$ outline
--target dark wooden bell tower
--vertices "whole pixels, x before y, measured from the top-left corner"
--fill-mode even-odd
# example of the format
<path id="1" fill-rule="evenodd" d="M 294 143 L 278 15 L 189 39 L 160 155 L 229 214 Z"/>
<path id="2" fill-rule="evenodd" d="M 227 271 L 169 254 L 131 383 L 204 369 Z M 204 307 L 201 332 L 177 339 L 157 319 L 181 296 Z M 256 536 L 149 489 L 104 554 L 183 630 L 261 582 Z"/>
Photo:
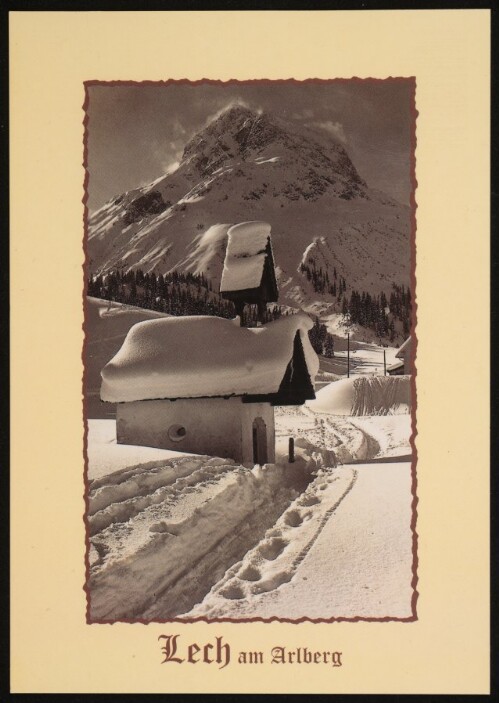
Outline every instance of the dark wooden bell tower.
<path id="1" fill-rule="evenodd" d="M 220 290 L 222 297 L 233 302 L 235 306 L 237 315 L 242 318 L 245 305 L 256 305 L 258 310 L 258 319 L 262 324 L 265 320 L 265 315 L 267 303 L 278 302 L 278 291 L 270 233 L 270 226 L 265 223 L 249 222 L 231 228 L 228 232 L 228 241 Z"/>

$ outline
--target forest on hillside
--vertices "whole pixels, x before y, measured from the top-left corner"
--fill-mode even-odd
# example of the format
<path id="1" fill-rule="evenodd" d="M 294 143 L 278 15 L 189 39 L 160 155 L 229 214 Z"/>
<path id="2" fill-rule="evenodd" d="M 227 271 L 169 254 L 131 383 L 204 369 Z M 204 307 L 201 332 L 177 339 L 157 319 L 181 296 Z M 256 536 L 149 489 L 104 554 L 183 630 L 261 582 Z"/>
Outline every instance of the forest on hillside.
<path id="1" fill-rule="evenodd" d="M 310 258 L 307 263 L 300 263 L 300 272 L 305 276 L 312 286 L 314 291 L 332 300 L 336 304 L 338 311 L 342 313 L 350 324 L 357 324 L 368 329 L 373 330 L 380 339 L 387 338 L 392 342 L 396 339 L 397 333 L 401 332 L 404 338 L 410 333 L 412 308 L 412 299 L 409 287 L 402 285 L 392 284 L 392 288 L 388 296 L 383 292 L 378 295 L 373 295 L 367 292 L 350 289 L 345 278 L 337 273 L 336 267 L 330 272 L 315 264 L 314 258 Z"/>
<path id="2" fill-rule="evenodd" d="M 87 295 L 178 316 L 193 315 L 210 315 L 231 319 L 236 315 L 233 303 L 224 299 L 213 287 L 209 279 L 203 274 L 174 271 L 165 274 L 145 273 L 140 269 L 125 271 L 117 269 L 104 274 L 90 277 L 87 282 Z M 336 269 L 332 285 L 321 269 L 311 275 L 310 280 L 318 283 L 319 293 L 329 285 L 328 293 L 341 304 L 341 312 L 350 323 L 373 329 L 380 338 L 388 338 L 393 342 L 397 333 L 396 320 L 401 320 L 403 333 L 406 337 L 410 328 L 411 298 L 409 289 L 402 286 L 394 286 L 389 299 L 382 292 L 379 297 L 353 290 L 348 295 L 346 282 L 343 277 L 336 277 Z M 316 318 L 308 336 L 316 353 L 329 357 L 334 356 L 334 337 L 327 331 L 327 327 Z M 257 326 L 258 318 L 256 305 L 247 305 L 242 315 L 242 324 L 247 327 Z M 264 322 L 270 322 L 290 313 L 277 305 L 267 307 Z"/>

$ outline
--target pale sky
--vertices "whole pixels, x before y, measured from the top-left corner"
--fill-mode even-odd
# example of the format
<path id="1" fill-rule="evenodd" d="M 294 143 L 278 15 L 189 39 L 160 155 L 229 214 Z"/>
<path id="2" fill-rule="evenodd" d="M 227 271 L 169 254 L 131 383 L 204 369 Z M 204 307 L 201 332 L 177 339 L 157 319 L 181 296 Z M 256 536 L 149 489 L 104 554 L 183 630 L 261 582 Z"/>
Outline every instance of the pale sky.
<path id="1" fill-rule="evenodd" d="M 321 128 L 334 134 L 343 144 L 359 173 L 370 186 L 382 190 L 403 203 L 408 203 L 411 191 L 410 168 L 411 133 L 414 119 L 410 109 L 414 82 L 389 79 L 385 81 L 356 81 L 298 82 L 262 81 L 192 84 L 179 82 L 161 85 L 89 85 L 88 122 L 88 206 L 91 212 L 115 195 L 150 182 L 175 165 L 181 157 L 184 144 L 219 112 L 234 103 L 241 103 L 252 109 L 272 113 L 280 117 Z"/>

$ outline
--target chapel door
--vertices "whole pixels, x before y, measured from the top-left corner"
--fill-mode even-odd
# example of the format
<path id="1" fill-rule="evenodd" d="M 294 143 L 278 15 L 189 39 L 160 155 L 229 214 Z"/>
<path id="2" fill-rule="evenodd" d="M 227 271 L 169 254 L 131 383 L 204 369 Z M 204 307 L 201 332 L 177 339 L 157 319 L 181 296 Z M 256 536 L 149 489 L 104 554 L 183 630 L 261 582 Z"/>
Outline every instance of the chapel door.
<path id="1" fill-rule="evenodd" d="M 267 430 L 265 422 L 261 417 L 256 417 L 253 423 L 253 463 L 262 465 L 268 462 L 267 439 Z"/>

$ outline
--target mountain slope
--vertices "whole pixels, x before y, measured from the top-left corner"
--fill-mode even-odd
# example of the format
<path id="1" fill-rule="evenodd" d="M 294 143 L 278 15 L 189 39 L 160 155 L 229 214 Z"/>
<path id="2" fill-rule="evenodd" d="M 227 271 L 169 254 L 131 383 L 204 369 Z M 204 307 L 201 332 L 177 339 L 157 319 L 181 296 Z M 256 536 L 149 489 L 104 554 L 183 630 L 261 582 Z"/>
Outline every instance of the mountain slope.
<path id="1" fill-rule="evenodd" d="M 369 187 L 360 177 L 342 145 L 318 130 L 303 127 L 240 107 L 234 107 L 223 113 L 187 143 L 178 168 L 143 187 L 124 193 L 108 203 L 89 218 L 88 251 L 90 273 L 97 274 L 116 267 L 135 268 L 163 273 L 176 268 L 206 274 L 218 285 L 222 269 L 227 229 L 231 224 L 247 220 L 263 220 L 270 223 L 282 303 L 306 308 L 316 301 L 332 300 L 315 292 L 299 268 L 302 262 L 327 270 L 331 279 L 334 271 L 346 279 L 348 287 L 372 292 L 389 291 L 392 283 L 409 285 L 410 263 L 410 209 Z"/>

